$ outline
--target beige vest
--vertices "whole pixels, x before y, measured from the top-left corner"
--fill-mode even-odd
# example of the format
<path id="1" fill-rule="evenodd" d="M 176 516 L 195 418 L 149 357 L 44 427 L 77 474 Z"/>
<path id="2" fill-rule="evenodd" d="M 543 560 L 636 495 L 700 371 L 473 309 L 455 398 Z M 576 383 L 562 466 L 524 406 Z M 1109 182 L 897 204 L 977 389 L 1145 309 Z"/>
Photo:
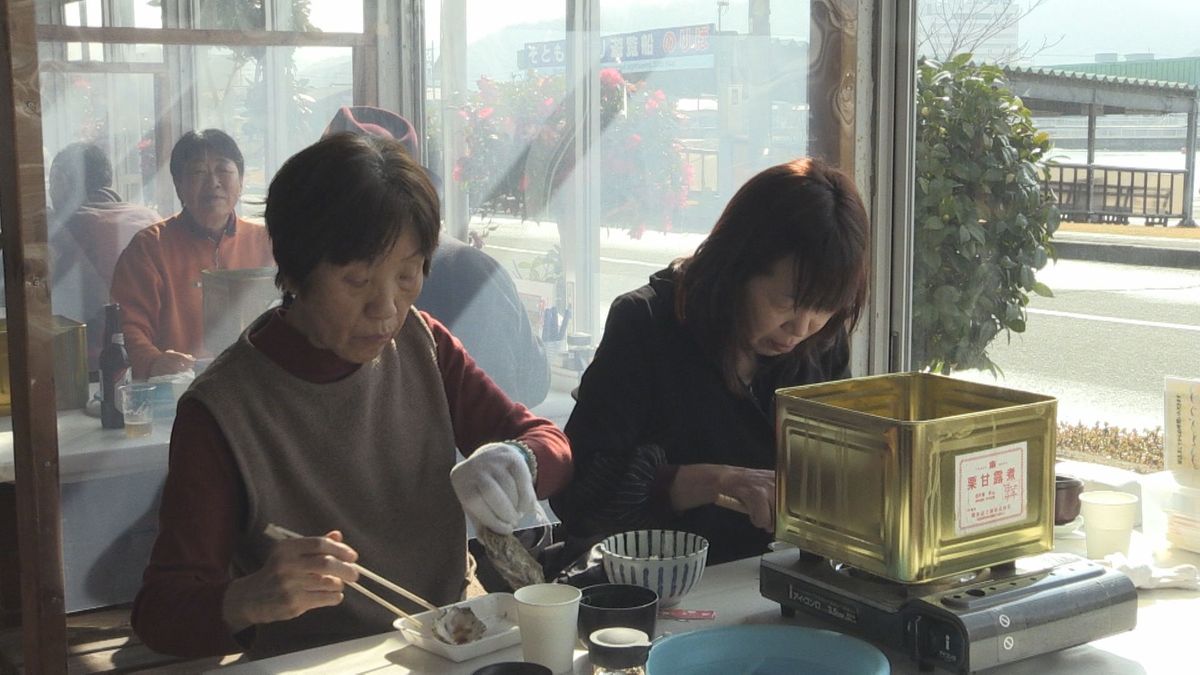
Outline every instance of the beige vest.
<path id="1" fill-rule="evenodd" d="M 235 549 L 233 574 L 240 577 L 261 568 L 273 544 L 262 533 L 269 522 L 305 535 L 319 535 L 339 528 L 363 565 L 438 605 L 461 600 L 467 571 L 465 520 L 448 478 L 455 459 L 455 443 L 432 333 L 414 309 L 394 340 L 379 357 L 336 383 L 316 384 L 295 377 L 255 349 L 246 337 L 267 319 L 264 314 L 196 380 L 185 396 L 198 398 L 213 415 L 229 443 L 246 490 L 248 511 Z M 293 620 L 259 625 L 249 655 L 260 657 L 390 630 L 394 616 L 349 587 L 340 606 L 312 610 Z M 418 612 L 421 608 L 363 579 L 363 583 L 407 611 Z"/>

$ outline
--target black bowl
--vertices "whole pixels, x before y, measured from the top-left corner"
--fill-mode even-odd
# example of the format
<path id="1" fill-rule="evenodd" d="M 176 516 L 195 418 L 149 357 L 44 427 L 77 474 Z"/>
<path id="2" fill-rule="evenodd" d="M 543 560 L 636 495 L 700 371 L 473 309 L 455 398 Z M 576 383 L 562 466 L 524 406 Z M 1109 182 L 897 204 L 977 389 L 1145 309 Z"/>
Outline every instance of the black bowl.
<path id="1" fill-rule="evenodd" d="M 1057 526 L 1071 523 L 1080 513 L 1081 505 L 1079 497 L 1085 487 L 1083 481 L 1073 476 L 1058 474 L 1055 478 L 1054 524 Z"/>
<path id="2" fill-rule="evenodd" d="M 625 584 L 604 583 L 583 588 L 578 612 L 578 636 L 587 648 L 592 646 L 588 637 L 595 630 L 611 627 L 626 627 L 643 631 L 652 639 L 655 633 L 658 598 L 657 592 L 644 587 Z"/>
<path id="3" fill-rule="evenodd" d="M 472 675 L 553 675 L 550 669 L 542 665 L 529 662 L 502 662 L 485 666 L 473 671 Z"/>

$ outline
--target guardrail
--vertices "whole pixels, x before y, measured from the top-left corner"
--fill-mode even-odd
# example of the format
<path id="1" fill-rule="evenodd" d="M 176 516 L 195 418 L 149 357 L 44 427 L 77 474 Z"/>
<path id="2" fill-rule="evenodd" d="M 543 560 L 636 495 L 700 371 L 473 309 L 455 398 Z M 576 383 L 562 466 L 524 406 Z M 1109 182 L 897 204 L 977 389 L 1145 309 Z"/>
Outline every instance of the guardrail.
<path id="1" fill-rule="evenodd" d="M 1062 218 L 1078 222 L 1107 222 L 1128 224 L 1130 218 L 1143 218 L 1146 225 L 1167 225 L 1169 219 L 1184 219 L 1185 170 L 1148 169 L 1097 165 L 1055 163 L 1049 165 L 1046 183 L 1056 197 Z"/>

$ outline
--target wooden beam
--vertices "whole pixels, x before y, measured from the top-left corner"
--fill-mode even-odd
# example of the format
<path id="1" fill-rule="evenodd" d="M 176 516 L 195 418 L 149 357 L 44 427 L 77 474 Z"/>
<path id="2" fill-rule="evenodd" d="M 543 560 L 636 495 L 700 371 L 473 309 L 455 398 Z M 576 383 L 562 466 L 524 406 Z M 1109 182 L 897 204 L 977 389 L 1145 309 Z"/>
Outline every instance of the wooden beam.
<path id="1" fill-rule="evenodd" d="M 858 0 L 812 0 L 810 14 L 810 30 L 815 37 L 810 41 L 810 56 L 808 77 L 809 121 L 809 154 L 822 158 L 853 177 L 856 172 L 856 102 L 858 59 L 857 53 L 858 27 Z"/>
<path id="2" fill-rule="evenodd" d="M 158 74 L 166 72 L 166 65 L 160 62 L 126 62 L 104 61 L 69 61 L 57 60 L 49 61 L 43 60 L 39 65 L 43 72 L 51 71 L 63 73 L 132 74 Z"/>
<path id="3" fill-rule="evenodd" d="M 3 223 L 3 248 L 7 320 L 22 601 L 23 648 L 26 673 L 66 673 L 66 643 L 56 404 L 53 377 L 53 338 L 49 287 L 47 233 L 37 41 L 35 35 L 35 0 L 9 0 L 0 5 L 0 141 L 0 219 Z"/>
<path id="4" fill-rule="evenodd" d="M 165 29 L 108 27 L 86 27 L 37 25 L 37 38 L 42 41 L 107 43 L 112 44 L 160 44 L 254 46 L 332 46 L 349 47 L 362 46 L 369 43 L 368 37 L 360 33 L 273 31 L 258 30 L 249 31 L 218 29 Z"/>

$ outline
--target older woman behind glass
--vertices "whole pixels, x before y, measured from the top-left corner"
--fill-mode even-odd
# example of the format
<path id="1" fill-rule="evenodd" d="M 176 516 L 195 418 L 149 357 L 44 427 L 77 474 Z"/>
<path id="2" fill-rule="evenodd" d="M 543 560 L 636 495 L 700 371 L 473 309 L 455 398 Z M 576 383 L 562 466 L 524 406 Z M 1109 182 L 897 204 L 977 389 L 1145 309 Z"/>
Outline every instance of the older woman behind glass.
<path id="1" fill-rule="evenodd" d="M 850 178 L 814 159 L 801 159 L 761 171 L 737 192 L 706 239 L 692 255 L 651 276 L 649 284 L 616 299 L 610 309 L 603 338 L 578 390 L 578 401 L 566 427 L 573 452 L 577 475 L 569 489 L 551 503 L 573 537 L 583 540 L 627 529 L 657 527 L 687 530 L 708 538 L 710 563 L 761 554 L 772 539 L 775 484 L 774 392 L 777 388 L 849 377 L 848 335 L 860 313 L 867 289 L 869 224 L 866 210 Z M 740 501 L 749 515 L 716 506 L 721 494 Z"/>
<path id="2" fill-rule="evenodd" d="M 201 272 L 206 269 L 235 269 L 273 266 L 270 244 L 264 227 L 238 218 L 235 211 L 243 189 L 244 159 L 235 139 L 215 128 L 188 132 L 181 137 L 170 153 L 170 170 L 183 211 L 136 234 L 119 257 L 112 275 L 111 298 L 122 306 L 124 336 L 135 380 L 190 370 L 204 348 Z"/>
<path id="3" fill-rule="evenodd" d="M 343 595 L 345 582 L 356 580 L 355 559 L 439 606 L 461 599 L 474 579 L 466 545 L 464 510 L 481 527 L 508 533 L 537 499 L 564 486 L 571 473 L 570 453 L 563 433 L 502 394 L 440 323 L 414 309 L 438 237 L 438 200 L 422 170 L 395 140 L 337 134 L 300 152 L 283 165 L 270 186 L 265 212 L 286 307 L 266 312 L 196 380 L 180 402 L 171 441 L 170 466 L 160 513 L 161 530 L 133 611 L 133 626 L 148 646 L 162 652 L 192 656 L 242 651 L 261 656 L 386 631 L 393 617 L 355 592 Z M 269 522 L 312 536 L 273 544 L 262 532 Z M 413 612 L 421 609 L 398 597 L 394 602 Z M 456 446 L 469 457 L 454 467 Z"/>

